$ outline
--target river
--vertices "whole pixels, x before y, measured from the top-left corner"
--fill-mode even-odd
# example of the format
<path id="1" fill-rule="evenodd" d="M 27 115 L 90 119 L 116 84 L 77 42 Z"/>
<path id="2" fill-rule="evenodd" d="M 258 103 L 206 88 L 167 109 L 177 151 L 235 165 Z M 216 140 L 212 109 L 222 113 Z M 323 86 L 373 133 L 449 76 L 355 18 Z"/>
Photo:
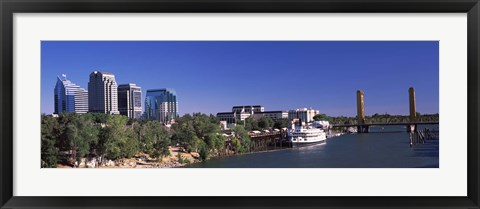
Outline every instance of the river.
<path id="1" fill-rule="evenodd" d="M 370 133 L 360 134 L 347 134 L 340 136 L 327 139 L 326 143 L 304 147 L 232 156 L 228 157 L 211 159 L 205 162 L 191 164 L 184 167 L 190 168 L 439 168 L 439 140 L 427 140 L 425 144 L 416 144 L 410 148 L 409 136 L 404 126 L 386 126 L 384 127 L 370 127 Z M 418 129 L 428 128 L 432 130 L 438 131 L 438 125 L 419 126 Z"/>

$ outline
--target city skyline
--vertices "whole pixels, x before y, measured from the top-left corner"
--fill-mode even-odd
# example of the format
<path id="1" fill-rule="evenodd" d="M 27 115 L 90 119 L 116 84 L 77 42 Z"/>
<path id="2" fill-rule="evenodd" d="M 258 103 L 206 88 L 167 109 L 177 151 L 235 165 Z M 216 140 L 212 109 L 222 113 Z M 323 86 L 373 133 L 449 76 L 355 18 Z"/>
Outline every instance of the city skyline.
<path id="1" fill-rule="evenodd" d="M 360 89 L 365 92 L 365 111 L 367 115 L 386 113 L 408 115 L 408 87 L 414 87 L 417 93 L 417 111 L 423 114 L 438 113 L 439 82 L 438 61 L 438 42 L 434 41 L 359 41 L 221 41 L 46 41 L 42 41 L 42 104 L 41 113 L 51 114 L 53 110 L 53 89 L 57 75 L 67 74 L 69 80 L 83 88 L 87 88 L 88 76 L 93 71 L 110 72 L 114 74 L 118 84 L 135 83 L 143 88 L 142 98 L 146 98 L 146 92 L 151 89 L 172 88 L 178 92 L 179 114 L 198 112 L 214 115 L 219 112 L 228 112 L 231 106 L 241 105 L 259 104 L 270 110 L 288 110 L 306 107 L 311 107 L 332 116 L 356 116 L 355 92 Z"/>

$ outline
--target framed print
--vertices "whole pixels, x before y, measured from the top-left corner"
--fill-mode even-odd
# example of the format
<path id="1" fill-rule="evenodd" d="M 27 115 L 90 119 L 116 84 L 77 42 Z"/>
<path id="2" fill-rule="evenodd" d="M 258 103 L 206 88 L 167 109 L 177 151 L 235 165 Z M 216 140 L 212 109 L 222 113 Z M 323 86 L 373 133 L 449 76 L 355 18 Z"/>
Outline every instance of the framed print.
<path id="1" fill-rule="evenodd" d="M 479 5 L 477 0 L 457 1 L 308 1 L 154 1 L 141 2 L 125 1 L 2 1 L 1 54 L 2 72 L 0 198 L 1 208 L 113 208 L 204 208 L 208 207 L 257 208 L 287 207 L 292 208 L 360 208 L 364 207 L 409 208 L 478 208 L 478 115 Z"/>

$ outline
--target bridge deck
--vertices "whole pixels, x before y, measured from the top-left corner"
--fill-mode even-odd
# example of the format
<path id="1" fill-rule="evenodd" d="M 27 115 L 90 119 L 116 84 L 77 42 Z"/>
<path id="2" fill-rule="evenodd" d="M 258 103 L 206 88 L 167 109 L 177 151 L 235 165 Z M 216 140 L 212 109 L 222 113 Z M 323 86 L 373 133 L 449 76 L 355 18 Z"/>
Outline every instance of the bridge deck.
<path id="1" fill-rule="evenodd" d="M 392 123 L 374 123 L 364 124 L 361 126 L 382 126 L 399 125 L 406 125 L 404 126 L 411 125 L 434 125 L 439 124 L 438 120 L 437 122 L 410 122 Z M 360 125 L 358 124 L 339 124 L 335 125 L 332 125 L 332 127 L 355 127 Z"/>

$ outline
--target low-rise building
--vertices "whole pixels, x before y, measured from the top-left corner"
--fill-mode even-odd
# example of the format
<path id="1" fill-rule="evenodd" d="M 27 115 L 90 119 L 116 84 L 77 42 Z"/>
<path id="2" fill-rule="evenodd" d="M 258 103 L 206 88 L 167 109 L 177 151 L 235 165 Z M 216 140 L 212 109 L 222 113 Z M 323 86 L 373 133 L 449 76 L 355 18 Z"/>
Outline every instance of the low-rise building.
<path id="1" fill-rule="evenodd" d="M 264 112 L 264 107 L 261 105 L 245 105 L 243 106 L 235 106 L 232 108 L 232 112 L 238 112 L 236 113 L 243 112 L 249 113 L 251 114 L 259 112 Z"/>
<path id="2" fill-rule="evenodd" d="M 249 117 L 254 117 L 252 118 L 259 119 L 265 117 L 267 117 L 275 120 L 277 119 L 288 118 L 288 112 L 286 111 L 265 111 L 265 108 L 261 105 L 246 105 L 242 106 L 236 106 L 232 107 L 232 112 L 223 112 L 217 113 L 217 117 L 218 117 L 220 121 L 226 121 L 226 122 L 230 128 L 232 126 L 229 124 L 234 124 L 243 121 Z"/>
<path id="3" fill-rule="evenodd" d="M 316 115 L 321 113 L 319 112 L 321 111 L 310 108 L 300 108 L 302 109 L 290 110 L 288 112 L 288 119 L 293 120 L 291 119 L 297 118 L 304 122 L 308 123 L 314 121 L 313 118 Z"/>
<path id="4" fill-rule="evenodd" d="M 254 113 L 253 117 L 256 119 L 264 118 L 270 118 L 274 120 L 280 119 L 284 119 L 288 118 L 288 112 L 286 111 L 266 111 L 262 112 Z"/>

